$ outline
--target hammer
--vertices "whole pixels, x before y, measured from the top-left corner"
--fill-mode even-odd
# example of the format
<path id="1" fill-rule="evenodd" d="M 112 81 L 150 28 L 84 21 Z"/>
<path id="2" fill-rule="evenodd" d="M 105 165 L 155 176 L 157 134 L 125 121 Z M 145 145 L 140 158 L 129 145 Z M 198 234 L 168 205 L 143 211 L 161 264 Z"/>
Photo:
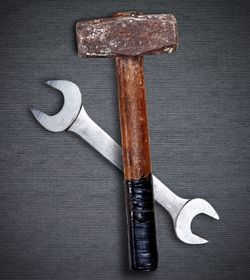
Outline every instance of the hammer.
<path id="1" fill-rule="evenodd" d="M 143 55 L 148 54 L 160 54 L 165 52 L 170 53 L 176 50 L 178 42 L 177 29 L 177 25 L 175 17 L 170 14 L 146 15 L 135 12 L 127 12 L 123 13 L 118 13 L 109 18 L 80 21 L 76 23 L 76 35 L 77 39 L 78 55 L 83 58 L 90 57 L 115 57 L 119 98 L 119 108 L 123 161 L 125 193 L 128 235 L 130 270 L 151 271 L 157 268 L 158 259 L 156 233 L 152 176 L 151 166 L 149 136 L 147 114 L 143 64 Z"/>

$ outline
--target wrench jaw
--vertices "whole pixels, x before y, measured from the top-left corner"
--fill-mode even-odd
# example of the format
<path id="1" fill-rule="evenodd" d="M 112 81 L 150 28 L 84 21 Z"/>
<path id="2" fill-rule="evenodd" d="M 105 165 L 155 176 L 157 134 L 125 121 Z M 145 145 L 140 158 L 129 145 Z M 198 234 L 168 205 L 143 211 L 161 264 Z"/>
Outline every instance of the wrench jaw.
<path id="1" fill-rule="evenodd" d="M 194 217 L 199 214 L 204 214 L 209 216 L 214 219 L 219 220 L 219 217 L 215 209 L 211 206 L 212 205 L 203 199 L 197 198 L 195 199 L 189 200 L 183 207 L 179 213 L 175 221 L 175 230 L 177 237 L 185 243 L 190 244 L 204 244 L 208 242 L 210 242 L 209 241 L 200 237 L 192 232 L 191 228 L 191 224 Z"/>
<path id="2" fill-rule="evenodd" d="M 61 91 L 64 97 L 64 104 L 61 110 L 57 114 L 50 116 L 44 113 L 37 109 L 33 108 L 30 110 L 38 122 L 45 128 L 50 131 L 55 132 L 60 132 L 68 129 L 77 117 L 80 111 L 82 102 L 81 97 L 81 93 L 77 85 L 69 81 L 61 80 L 51 80 L 46 82 L 47 85 L 60 91 Z"/>

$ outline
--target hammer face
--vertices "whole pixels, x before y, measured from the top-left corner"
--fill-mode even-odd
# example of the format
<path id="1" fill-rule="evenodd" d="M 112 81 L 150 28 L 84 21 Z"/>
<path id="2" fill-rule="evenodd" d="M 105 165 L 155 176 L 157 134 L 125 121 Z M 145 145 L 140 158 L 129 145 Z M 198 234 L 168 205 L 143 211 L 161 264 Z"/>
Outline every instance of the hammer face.
<path id="1" fill-rule="evenodd" d="M 170 53 L 176 50 L 178 42 L 177 25 L 175 17 L 170 14 L 146 15 L 126 14 L 128 15 L 115 16 L 115 17 L 91 20 L 81 21 L 77 22 L 76 27 L 78 54 L 81 57 L 110 57 L 118 55 L 133 56 L 148 54 L 156 54 L 166 52 Z"/>

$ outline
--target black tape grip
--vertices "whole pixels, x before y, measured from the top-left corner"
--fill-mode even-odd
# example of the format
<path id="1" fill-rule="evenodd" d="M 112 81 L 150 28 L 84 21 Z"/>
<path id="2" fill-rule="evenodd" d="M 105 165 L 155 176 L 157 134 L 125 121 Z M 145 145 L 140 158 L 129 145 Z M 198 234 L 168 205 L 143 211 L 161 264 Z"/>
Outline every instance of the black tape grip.
<path id="1" fill-rule="evenodd" d="M 129 244 L 130 266 L 130 270 L 147 271 L 151 271 L 157 269 L 158 257 L 157 248 L 156 231 L 154 207 L 153 187 L 152 180 L 152 174 L 139 180 L 131 180 L 125 181 L 126 213 L 127 211 L 128 239 Z"/>

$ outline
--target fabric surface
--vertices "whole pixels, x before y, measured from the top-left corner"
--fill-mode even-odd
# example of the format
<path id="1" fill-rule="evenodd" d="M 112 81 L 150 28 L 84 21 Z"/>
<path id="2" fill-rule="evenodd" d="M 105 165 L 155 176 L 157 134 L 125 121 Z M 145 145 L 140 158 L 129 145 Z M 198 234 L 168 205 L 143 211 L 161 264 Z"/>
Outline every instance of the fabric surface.
<path id="1" fill-rule="evenodd" d="M 0 118 L 1 126 L 0 147 L 1 157 L 0 182 L 0 280 L 11 280 L 128 279 L 187 280 L 243 280 L 250 279 L 250 141 L 249 48 L 249 4 L 248 0 L 166 1 L 96 1 L 11 1 L 0 0 Z M 159 268 L 151 273 L 132 273 L 128 271 L 128 257 L 123 182 L 122 174 L 88 145 L 69 132 L 55 133 L 47 131 L 36 122 L 28 108 L 35 107 L 50 114 L 57 112 L 63 104 L 62 95 L 41 83 L 49 79 L 65 79 L 79 84 L 83 97 L 83 103 L 89 115 L 120 144 L 120 139 L 114 59 L 81 59 L 77 57 L 74 26 L 77 20 L 110 16 L 115 12 L 137 10 L 147 13 L 174 13 L 178 22 L 180 43 L 177 53 L 145 57 L 145 68 L 153 170 L 154 174 L 178 194 L 185 198 L 201 197 L 209 201 L 217 210 L 221 220 L 217 221 L 203 215 L 197 216 L 191 225 L 194 232 L 209 240 L 208 244 L 197 246 L 188 245 L 178 241 L 174 234 L 172 220 L 163 207 L 156 206 L 157 230 L 159 249 Z"/>

